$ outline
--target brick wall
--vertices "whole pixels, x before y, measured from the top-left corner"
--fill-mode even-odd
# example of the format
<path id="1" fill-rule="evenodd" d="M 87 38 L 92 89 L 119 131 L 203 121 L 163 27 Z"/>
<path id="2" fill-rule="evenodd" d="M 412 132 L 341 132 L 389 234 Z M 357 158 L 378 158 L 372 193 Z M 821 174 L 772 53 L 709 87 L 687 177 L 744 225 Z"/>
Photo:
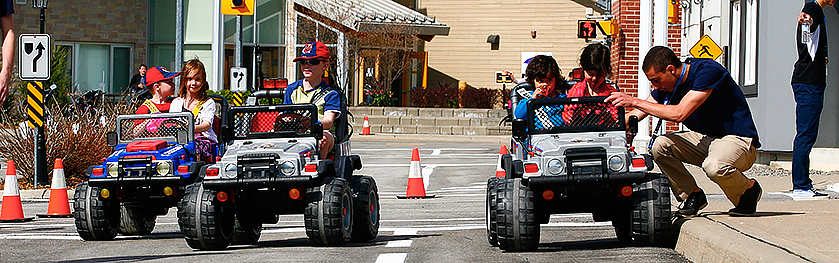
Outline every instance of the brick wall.
<path id="1" fill-rule="evenodd" d="M 49 1 L 45 14 L 45 32 L 49 34 L 53 42 L 83 42 L 125 44 L 133 45 L 134 61 L 138 64 L 147 58 L 148 1 L 124 0 L 93 0 L 89 1 Z M 14 16 L 16 33 L 21 34 L 39 33 L 39 19 L 40 9 L 31 8 L 31 1 L 26 5 L 15 5 L 15 12 Z M 136 70 L 136 64 L 129 67 Z"/>
<path id="2" fill-rule="evenodd" d="M 620 24 L 620 33 L 617 41 L 613 42 L 611 48 L 611 52 L 613 68 L 613 79 L 624 92 L 632 95 L 637 96 L 638 92 L 638 77 L 645 77 L 638 74 L 639 55 L 639 48 L 640 0 L 619 0 L 612 2 L 613 13 Z M 677 25 L 668 27 L 668 44 L 678 56 L 681 52 L 682 29 Z M 677 123 L 667 122 L 666 127 L 667 132 L 677 131 L 679 128 Z M 654 129 L 655 124 L 651 124 L 650 130 Z"/>

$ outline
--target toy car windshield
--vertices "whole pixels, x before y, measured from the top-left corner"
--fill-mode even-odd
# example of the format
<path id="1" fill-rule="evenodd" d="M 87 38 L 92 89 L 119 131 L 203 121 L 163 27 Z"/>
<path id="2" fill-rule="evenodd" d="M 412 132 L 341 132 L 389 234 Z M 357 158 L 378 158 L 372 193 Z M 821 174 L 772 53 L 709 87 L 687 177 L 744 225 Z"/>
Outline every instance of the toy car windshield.
<path id="1" fill-rule="evenodd" d="M 554 98 L 531 99 L 527 103 L 527 125 L 529 134 L 545 134 L 569 132 L 614 131 L 620 131 L 625 130 L 624 107 L 616 107 L 603 101 L 606 97 L 600 96 L 598 97 Z"/>
<path id="2" fill-rule="evenodd" d="M 246 107 L 235 107 L 231 109 L 231 114 L 233 122 L 233 138 L 238 139 L 278 138 L 287 137 L 294 137 L 315 136 L 316 128 L 312 129 L 318 124 L 317 115 L 317 108 L 311 104 L 297 104 L 295 105 L 248 106 Z"/>
<path id="3" fill-rule="evenodd" d="M 120 144 L 124 144 L 136 140 L 165 140 L 169 142 L 177 142 L 178 134 L 180 132 L 190 136 L 182 136 L 188 141 L 193 141 L 194 123 L 192 113 L 185 113 L 140 114 L 138 115 L 122 115 L 117 117 L 117 133 Z"/>

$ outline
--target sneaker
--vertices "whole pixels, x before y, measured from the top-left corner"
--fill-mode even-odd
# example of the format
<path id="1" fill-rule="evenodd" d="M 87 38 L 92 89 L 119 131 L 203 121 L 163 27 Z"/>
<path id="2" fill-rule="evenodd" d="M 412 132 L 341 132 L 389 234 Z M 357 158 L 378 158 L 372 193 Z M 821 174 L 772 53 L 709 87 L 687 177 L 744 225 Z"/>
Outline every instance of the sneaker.
<path id="1" fill-rule="evenodd" d="M 793 192 L 792 196 L 795 201 L 815 200 L 819 200 L 828 199 L 830 195 L 826 194 L 817 192 L 815 190 L 811 189 L 807 190 L 799 189 L 794 189 Z"/>
<path id="2" fill-rule="evenodd" d="M 752 187 L 748 189 L 741 195 L 739 204 L 735 207 L 729 210 L 728 213 L 731 216 L 748 216 L 753 215 L 756 211 L 757 204 L 761 197 L 762 193 L 762 189 L 759 184 L 756 180 L 752 179 L 755 183 Z"/>
<path id="3" fill-rule="evenodd" d="M 700 191 L 691 193 L 684 201 L 681 209 L 676 212 L 676 216 L 680 216 L 686 218 L 696 216 L 701 209 L 705 208 L 708 204 L 706 196 L 700 188 Z"/>

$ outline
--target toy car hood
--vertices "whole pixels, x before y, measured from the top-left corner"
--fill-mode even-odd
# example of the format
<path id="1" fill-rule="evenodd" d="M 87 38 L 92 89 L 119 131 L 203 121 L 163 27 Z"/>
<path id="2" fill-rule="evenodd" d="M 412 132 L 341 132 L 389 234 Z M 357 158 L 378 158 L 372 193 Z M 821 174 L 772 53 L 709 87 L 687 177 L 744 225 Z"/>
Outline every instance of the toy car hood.
<path id="1" fill-rule="evenodd" d="M 281 138 L 279 139 L 264 139 L 242 140 L 235 141 L 228 149 L 223 158 L 226 161 L 235 161 L 236 156 L 258 153 L 291 153 L 304 154 L 310 152 L 314 152 L 317 146 L 317 141 L 313 138 Z"/>

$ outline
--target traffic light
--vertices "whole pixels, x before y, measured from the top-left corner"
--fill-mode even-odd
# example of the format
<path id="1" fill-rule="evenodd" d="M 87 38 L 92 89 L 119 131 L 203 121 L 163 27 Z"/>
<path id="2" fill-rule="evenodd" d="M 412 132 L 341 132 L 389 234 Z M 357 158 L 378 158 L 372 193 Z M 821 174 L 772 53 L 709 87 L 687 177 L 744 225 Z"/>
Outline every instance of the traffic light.
<path id="1" fill-rule="evenodd" d="M 681 7 L 678 0 L 669 0 L 668 11 L 668 22 L 671 24 L 675 24 L 679 23 L 679 8 Z"/>
<path id="2" fill-rule="evenodd" d="M 597 22 L 594 20 L 578 20 L 578 38 L 595 38 L 597 37 L 597 33 L 598 27 Z"/>

